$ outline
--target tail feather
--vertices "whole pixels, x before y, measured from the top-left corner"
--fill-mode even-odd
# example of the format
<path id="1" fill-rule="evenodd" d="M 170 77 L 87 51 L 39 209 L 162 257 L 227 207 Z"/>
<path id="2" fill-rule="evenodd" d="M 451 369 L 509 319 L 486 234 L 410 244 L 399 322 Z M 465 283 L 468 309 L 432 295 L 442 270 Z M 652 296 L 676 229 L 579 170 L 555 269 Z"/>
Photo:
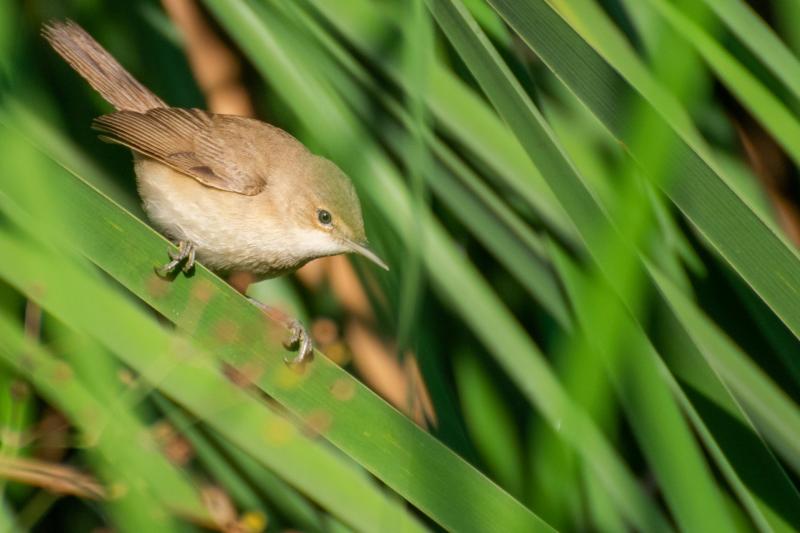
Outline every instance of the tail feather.
<path id="1" fill-rule="evenodd" d="M 166 103 L 139 82 L 127 71 L 98 43 L 80 26 L 70 20 L 64 21 L 51 21 L 43 26 L 42 34 L 54 49 L 60 55 L 106 100 L 118 110 L 142 112 L 155 108 L 167 107 Z"/>

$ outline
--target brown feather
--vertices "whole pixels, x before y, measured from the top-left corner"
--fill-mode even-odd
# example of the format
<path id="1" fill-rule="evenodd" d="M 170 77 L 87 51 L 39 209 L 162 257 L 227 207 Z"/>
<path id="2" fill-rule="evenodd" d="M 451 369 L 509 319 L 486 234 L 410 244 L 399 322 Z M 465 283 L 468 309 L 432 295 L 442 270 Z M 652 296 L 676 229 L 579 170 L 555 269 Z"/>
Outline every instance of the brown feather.
<path id="1" fill-rule="evenodd" d="M 280 129 L 257 120 L 234 116 L 209 113 L 198 109 L 158 108 L 143 113 L 124 111 L 98 117 L 92 126 L 104 134 L 103 139 L 123 145 L 143 155 L 154 159 L 210 187 L 246 195 L 256 195 L 268 185 L 268 173 L 280 171 L 288 161 L 297 161 L 297 157 L 310 157 L 310 153 L 292 136 Z"/>
<path id="2" fill-rule="evenodd" d="M 167 165 L 209 187 L 250 196 L 258 194 L 266 187 L 268 174 L 274 172 L 284 173 L 288 162 L 312 156 L 296 139 L 284 131 L 257 120 L 227 115 L 217 115 L 196 109 L 171 108 L 162 100 L 132 77 L 108 52 L 77 24 L 68 20 L 50 22 L 43 27 L 42 34 L 56 51 L 108 101 L 120 111 L 97 118 L 92 125 L 104 134 L 101 139 L 123 145 L 138 153 Z"/>
<path id="3" fill-rule="evenodd" d="M 166 103 L 135 79 L 100 45 L 84 29 L 69 20 L 64 21 L 52 21 L 43 26 L 42 34 L 56 51 L 105 99 L 117 109 L 143 112 L 153 108 L 166 107 Z"/>

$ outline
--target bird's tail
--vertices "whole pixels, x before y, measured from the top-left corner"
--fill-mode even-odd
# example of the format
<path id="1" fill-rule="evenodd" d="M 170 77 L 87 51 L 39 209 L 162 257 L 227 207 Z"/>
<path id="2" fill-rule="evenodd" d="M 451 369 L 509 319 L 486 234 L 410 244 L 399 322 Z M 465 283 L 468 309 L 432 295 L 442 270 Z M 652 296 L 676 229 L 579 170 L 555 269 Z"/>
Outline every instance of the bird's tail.
<path id="1" fill-rule="evenodd" d="M 150 109 L 167 106 L 161 99 L 135 79 L 111 55 L 80 26 L 71 20 L 51 21 L 43 26 L 42 34 L 56 51 L 106 100 L 118 110 L 144 112 Z"/>

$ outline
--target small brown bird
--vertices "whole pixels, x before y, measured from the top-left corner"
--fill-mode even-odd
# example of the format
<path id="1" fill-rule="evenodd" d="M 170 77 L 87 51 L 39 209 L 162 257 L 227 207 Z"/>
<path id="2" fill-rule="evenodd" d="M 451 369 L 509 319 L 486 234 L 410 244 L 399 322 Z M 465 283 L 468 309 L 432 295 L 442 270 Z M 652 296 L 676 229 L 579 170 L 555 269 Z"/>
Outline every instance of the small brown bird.
<path id="1" fill-rule="evenodd" d="M 139 192 L 146 212 L 154 225 L 180 247 L 178 253 L 170 252 L 171 261 L 157 271 L 164 276 L 191 269 L 196 258 L 217 273 L 248 272 L 260 280 L 291 272 L 316 258 L 356 252 L 388 270 L 384 262 L 368 248 L 359 200 L 350 179 L 331 161 L 315 155 L 287 132 L 256 119 L 171 107 L 136 80 L 80 26 L 71 21 L 54 21 L 43 26 L 43 34 L 54 49 L 118 111 L 95 119 L 92 126 L 104 134 L 101 139 L 132 149 Z M 307 333 L 299 322 L 291 320 L 289 346 L 298 348 L 298 356 L 290 362 L 305 362 L 314 353 Z"/>

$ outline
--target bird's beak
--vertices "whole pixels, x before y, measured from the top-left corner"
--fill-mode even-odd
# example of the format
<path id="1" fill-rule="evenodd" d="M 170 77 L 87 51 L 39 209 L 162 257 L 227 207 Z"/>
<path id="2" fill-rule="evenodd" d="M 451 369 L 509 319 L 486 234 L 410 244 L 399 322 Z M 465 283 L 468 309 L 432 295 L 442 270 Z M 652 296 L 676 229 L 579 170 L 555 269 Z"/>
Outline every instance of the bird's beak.
<path id="1" fill-rule="evenodd" d="M 347 241 L 351 248 L 353 252 L 361 255 L 373 262 L 385 270 L 389 271 L 389 268 L 386 263 L 364 244 L 360 244 L 356 242 L 352 241 L 348 239 Z"/>

